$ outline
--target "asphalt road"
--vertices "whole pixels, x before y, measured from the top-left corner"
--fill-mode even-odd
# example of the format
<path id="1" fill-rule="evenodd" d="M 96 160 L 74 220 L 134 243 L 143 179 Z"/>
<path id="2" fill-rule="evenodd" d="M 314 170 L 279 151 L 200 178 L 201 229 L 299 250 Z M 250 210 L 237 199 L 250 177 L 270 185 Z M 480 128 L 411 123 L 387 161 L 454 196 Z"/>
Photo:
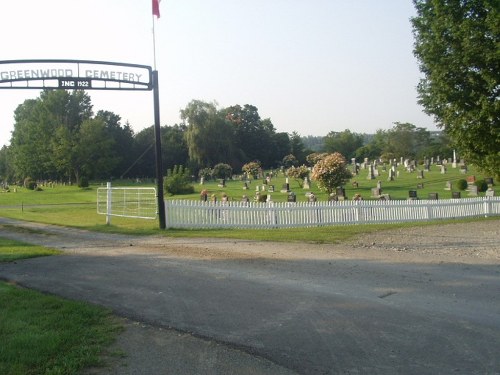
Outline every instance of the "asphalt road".
<path id="1" fill-rule="evenodd" d="M 157 239 L 154 246 L 146 246 L 143 240 L 125 236 L 95 235 L 78 230 L 55 229 L 50 234 L 41 226 L 33 226 L 25 230 L 16 229 L 19 223 L 1 220 L 0 224 L 11 224 L 0 228 L 0 235 L 67 249 L 65 255 L 0 264 L 0 277 L 36 289 L 69 298 L 83 300 L 110 307 L 119 315 L 156 327 L 171 328 L 269 362 L 288 373 L 317 374 L 500 374 L 500 264 L 472 264 L 461 262 L 414 263 L 394 262 L 369 259 L 274 259 L 270 257 L 238 257 L 202 258 L 182 256 L 161 246 L 161 242 L 176 241 L 167 239 Z M 217 246 L 226 248 L 237 247 L 239 242 L 221 242 Z"/>

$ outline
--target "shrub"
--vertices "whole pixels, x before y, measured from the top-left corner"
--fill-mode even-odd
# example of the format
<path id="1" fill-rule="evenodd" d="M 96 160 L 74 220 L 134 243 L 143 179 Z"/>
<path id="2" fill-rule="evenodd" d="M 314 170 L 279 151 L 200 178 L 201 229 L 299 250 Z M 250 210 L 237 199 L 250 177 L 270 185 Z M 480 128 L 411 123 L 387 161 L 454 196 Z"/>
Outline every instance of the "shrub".
<path id="1" fill-rule="evenodd" d="M 326 156 L 318 161 L 313 168 L 312 173 L 312 179 L 315 180 L 320 189 L 330 194 L 334 191 L 336 187 L 344 185 L 352 176 L 351 172 L 347 169 L 345 157 L 337 152 Z"/>
<path id="2" fill-rule="evenodd" d="M 86 188 L 89 187 L 89 181 L 87 177 L 82 177 L 79 179 L 78 186 L 78 187 L 82 188 Z"/>
<path id="3" fill-rule="evenodd" d="M 294 178 L 301 188 L 303 187 L 304 178 L 309 177 L 309 169 L 304 165 L 303 165 L 299 167 L 291 167 L 287 169 L 286 173 L 288 177 Z"/>
<path id="4" fill-rule="evenodd" d="M 30 190 L 35 190 L 37 186 L 37 183 L 29 177 L 26 177 L 24 181 L 24 187 Z"/>
<path id="5" fill-rule="evenodd" d="M 182 166 L 175 166 L 171 170 L 167 170 L 167 175 L 164 180 L 164 188 L 165 192 L 172 195 L 181 194 L 189 194 L 194 193 L 194 188 L 191 181 L 190 171 Z"/>
<path id="6" fill-rule="evenodd" d="M 230 165 L 222 163 L 218 163 L 220 164 L 215 165 L 213 169 L 213 176 L 216 178 L 223 179 L 227 179 L 231 178 L 232 174 L 232 168 Z"/>
<path id="7" fill-rule="evenodd" d="M 467 181 L 465 179 L 461 179 L 457 181 L 457 189 L 463 191 L 467 189 L 468 185 Z"/>
<path id="8" fill-rule="evenodd" d="M 478 189 L 478 192 L 486 192 L 488 188 L 488 185 L 485 180 L 477 180 L 475 183 Z"/>
<path id="9" fill-rule="evenodd" d="M 249 176 L 253 176 L 254 179 L 257 179 L 260 171 L 261 171 L 261 165 L 259 161 L 253 161 L 243 165 L 242 170 L 244 172 Z"/>

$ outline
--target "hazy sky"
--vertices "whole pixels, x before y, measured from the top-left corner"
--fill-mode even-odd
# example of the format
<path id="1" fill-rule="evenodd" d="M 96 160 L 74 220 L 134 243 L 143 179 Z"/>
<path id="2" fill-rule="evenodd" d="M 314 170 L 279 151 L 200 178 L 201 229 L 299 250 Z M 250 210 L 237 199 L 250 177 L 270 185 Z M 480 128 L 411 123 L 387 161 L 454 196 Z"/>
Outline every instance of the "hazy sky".
<path id="1" fill-rule="evenodd" d="M 160 84 L 161 123 L 169 125 L 180 123 L 179 111 L 193 99 L 217 102 L 220 107 L 249 104 L 256 106 L 262 118 L 270 118 L 279 133 L 296 131 L 301 135 L 325 135 L 330 131 L 349 130 L 360 133 L 373 133 L 378 129 L 390 129 L 394 122 L 407 122 L 432 130 L 436 129 L 432 118 L 424 114 L 417 102 L 415 87 L 419 79 L 418 63 L 412 53 L 413 39 L 409 18 L 415 14 L 411 0 L 163 0 L 160 4 L 161 17 L 156 23 L 156 53 Z M 153 65 L 153 45 L 151 0 L 2 0 L 0 24 L 0 60 L 35 59 L 83 59 Z M 153 96 L 151 92 L 89 91 L 95 111 L 102 109 L 111 111 L 121 116 L 123 123 L 128 120 L 136 132 L 153 124 Z M 25 99 L 37 97 L 41 93 L 36 90 L 0 90 L 0 145 L 8 144 L 13 128 L 13 112 Z"/>

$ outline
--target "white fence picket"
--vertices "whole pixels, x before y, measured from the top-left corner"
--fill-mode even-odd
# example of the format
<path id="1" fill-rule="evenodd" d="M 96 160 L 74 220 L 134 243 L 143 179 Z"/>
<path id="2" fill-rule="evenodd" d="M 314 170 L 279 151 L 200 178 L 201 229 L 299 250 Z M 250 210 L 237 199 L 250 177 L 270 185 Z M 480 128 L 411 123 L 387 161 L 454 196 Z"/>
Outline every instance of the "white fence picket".
<path id="1" fill-rule="evenodd" d="M 435 219 L 442 219 L 500 215 L 500 197 L 483 197 L 459 199 L 441 200 L 344 201 L 334 202 L 299 202 L 295 203 L 283 202 L 269 202 L 265 203 L 249 202 L 202 202 L 190 200 L 169 200 L 165 202 L 166 208 L 166 223 L 168 228 L 266 228 L 311 227 L 315 226 L 414 221 L 425 221 Z"/>

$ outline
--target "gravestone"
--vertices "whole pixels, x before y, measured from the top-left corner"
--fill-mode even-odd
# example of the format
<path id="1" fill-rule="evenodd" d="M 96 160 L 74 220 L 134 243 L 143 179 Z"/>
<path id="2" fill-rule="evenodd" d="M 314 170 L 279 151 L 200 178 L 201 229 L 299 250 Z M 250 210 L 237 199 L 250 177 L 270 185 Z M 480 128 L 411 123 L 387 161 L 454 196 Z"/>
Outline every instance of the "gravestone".
<path id="1" fill-rule="evenodd" d="M 303 185 L 303 189 L 310 189 L 310 183 L 308 177 L 305 177 L 304 180 Z"/>
<path id="2" fill-rule="evenodd" d="M 417 189 L 423 189 L 424 187 L 424 183 L 421 183 L 417 184 Z"/>
<path id="3" fill-rule="evenodd" d="M 220 179 L 219 182 L 218 187 L 222 187 L 222 188 L 226 187 L 226 180 L 224 179 Z"/>
<path id="4" fill-rule="evenodd" d="M 246 181 L 243 186 L 244 191 L 245 190 L 248 190 L 248 184 Z"/>
<path id="5" fill-rule="evenodd" d="M 452 189 L 452 183 L 449 181 L 447 181 L 444 189 L 445 190 L 451 191 Z"/>
<path id="6" fill-rule="evenodd" d="M 200 179 L 200 185 L 204 185 L 204 178 L 203 175 Z"/>
<path id="7" fill-rule="evenodd" d="M 410 190 L 408 193 L 408 199 L 410 200 L 414 200 L 418 199 L 417 192 L 416 190 Z"/>
<path id="8" fill-rule="evenodd" d="M 495 192 L 490 186 L 490 189 L 489 187 L 485 193 L 485 196 L 488 197 L 493 197 L 495 196 Z"/>
<path id="9" fill-rule="evenodd" d="M 393 170 L 391 169 L 390 168 L 388 175 L 388 179 L 386 180 L 390 181 L 394 181 L 394 176 L 395 174 Z"/>
<path id="10" fill-rule="evenodd" d="M 288 193 L 287 200 L 287 202 L 296 202 L 296 195 L 292 192 L 291 191 L 289 195 Z"/>
<path id="11" fill-rule="evenodd" d="M 274 192 L 275 190 L 275 186 L 273 185 L 268 185 L 268 192 Z"/>
<path id="12" fill-rule="evenodd" d="M 440 165 L 441 172 L 439 173 L 443 174 L 446 174 L 446 170 L 447 172 L 445 165 Z"/>
<path id="13" fill-rule="evenodd" d="M 381 193 L 381 189 L 375 187 L 371 189 L 371 195 L 372 197 L 376 197 L 376 198 L 380 197 Z"/>
<path id="14" fill-rule="evenodd" d="M 417 174 L 417 179 L 424 179 L 424 172 L 423 170 L 419 170 Z"/>
<path id="15" fill-rule="evenodd" d="M 452 199 L 460 199 L 461 197 L 461 192 L 452 192 Z"/>
<path id="16" fill-rule="evenodd" d="M 468 187 L 469 195 L 472 196 L 477 196 L 478 194 L 478 187 L 476 185 L 472 185 Z"/>
<path id="17" fill-rule="evenodd" d="M 438 200 L 438 193 L 429 193 L 428 195 L 428 199 L 431 200 Z"/>
<path id="18" fill-rule="evenodd" d="M 368 169 L 368 174 L 367 179 L 371 179 L 370 180 L 375 178 L 374 174 L 374 170 L 373 165 L 370 165 Z"/>

